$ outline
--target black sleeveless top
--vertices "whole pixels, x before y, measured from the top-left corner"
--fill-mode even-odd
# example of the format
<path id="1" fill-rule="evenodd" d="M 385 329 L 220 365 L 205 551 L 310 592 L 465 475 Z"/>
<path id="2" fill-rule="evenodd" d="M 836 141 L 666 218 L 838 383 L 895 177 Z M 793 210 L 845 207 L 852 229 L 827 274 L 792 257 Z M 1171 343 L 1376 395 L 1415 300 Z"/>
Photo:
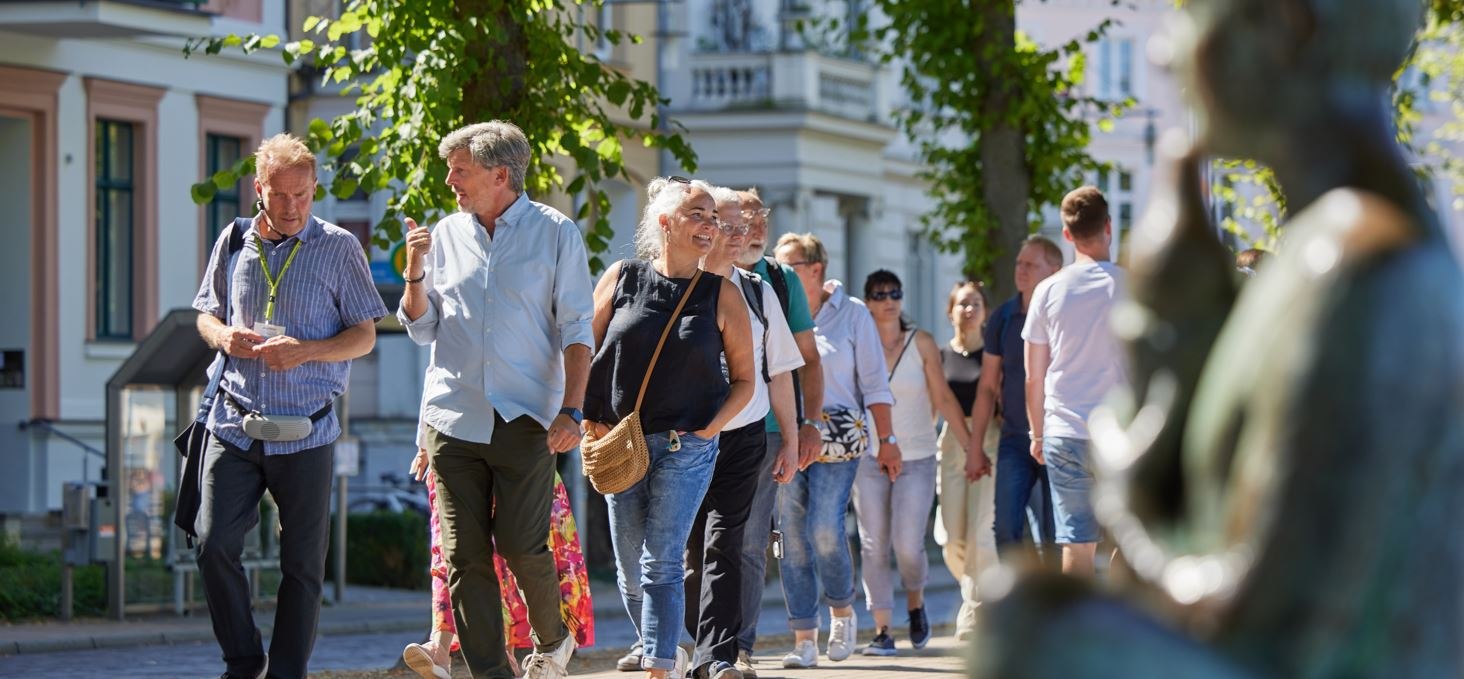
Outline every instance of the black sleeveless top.
<path id="1" fill-rule="evenodd" d="M 612 303 L 612 314 L 605 337 L 591 365 L 584 410 L 586 418 L 613 426 L 634 410 L 637 394 L 661 333 L 691 279 L 664 277 L 643 259 L 622 260 Z M 721 369 L 722 339 L 717 320 L 717 306 L 723 277 L 703 272 L 665 343 L 655 367 L 641 407 L 642 428 L 648 434 L 673 430 L 694 431 L 707 427 L 729 394 L 729 386 Z"/>
<path id="2" fill-rule="evenodd" d="M 945 379 L 957 398 L 962 411 L 969 417 L 973 406 L 981 370 L 982 349 L 973 350 L 969 355 L 963 355 L 957 352 L 947 344 L 943 344 L 940 349 L 942 368 Z"/>

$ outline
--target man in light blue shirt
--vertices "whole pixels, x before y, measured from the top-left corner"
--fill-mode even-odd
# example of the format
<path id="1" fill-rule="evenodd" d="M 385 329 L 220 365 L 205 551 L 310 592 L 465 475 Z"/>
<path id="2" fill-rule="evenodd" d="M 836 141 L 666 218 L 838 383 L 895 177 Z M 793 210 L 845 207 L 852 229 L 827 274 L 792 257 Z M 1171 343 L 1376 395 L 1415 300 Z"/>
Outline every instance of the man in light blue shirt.
<path id="1" fill-rule="evenodd" d="M 552 208 L 529 200 L 522 186 L 531 151 L 523 131 L 509 122 L 495 121 L 466 126 L 446 136 L 439 146 L 459 210 L 429 230 L 408 220 L 406 286 L 398 316 L 415 342 L 433 347 L 424 385 L 423 418 L 429 461 L 434 472 L 454 616 L 465 660 L 473 677 L 513 677 L 503 644 L 502 601 L 493 564 L 494 547 L 504 556 L 523 592 L 537 649 L 523 664 L 527 679 L 562 677 L 575 645 L 559 613 L 560 594 L 555 563 L 547 546 L 555 469 L 554 454 L 572 449 L 580 439 L 583 399 L 592 353 L 592 286 L 583 238 L 574 222 Z"/>

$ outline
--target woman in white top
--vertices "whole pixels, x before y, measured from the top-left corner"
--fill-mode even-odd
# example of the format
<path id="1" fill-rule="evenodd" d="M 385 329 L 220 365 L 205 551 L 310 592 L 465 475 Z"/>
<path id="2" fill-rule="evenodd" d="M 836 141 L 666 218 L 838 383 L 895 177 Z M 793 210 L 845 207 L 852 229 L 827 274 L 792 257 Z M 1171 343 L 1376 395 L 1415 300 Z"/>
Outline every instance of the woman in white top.
<path id="1" fill-rule="evenodd" d="M 861 537 L 862 572 L 867 604 L 875 620 L 876 636 L 864 649 L 864 655 L 894 656 L 896 646 L 889 632 L 893 606 L 893 587 L 890 554 L 892 547 L 906 597 L 912 647 L 923 648 L 930 638 L 930 625 L 924 609 L 923 591 L 929 570 L 925 546 L 936 489 L 938 444 L 935 414 L 943 416 L 964 450 L 969 434 L 967 419 L 944 377 L 939 349 L 929 333 L 914 327 L 902 316 L 902 286 L 899 278 L 889 270 L 871 272 L 864 284 L 865 303 L 875 321 L 889 372 L 889 383 L 895 402 L 892 411 L 893 428 L 902 452 L 902 472 L 892 480 L 881 471 L 875 457 L 867 455 L 861 459 L 852 493 Z"/>

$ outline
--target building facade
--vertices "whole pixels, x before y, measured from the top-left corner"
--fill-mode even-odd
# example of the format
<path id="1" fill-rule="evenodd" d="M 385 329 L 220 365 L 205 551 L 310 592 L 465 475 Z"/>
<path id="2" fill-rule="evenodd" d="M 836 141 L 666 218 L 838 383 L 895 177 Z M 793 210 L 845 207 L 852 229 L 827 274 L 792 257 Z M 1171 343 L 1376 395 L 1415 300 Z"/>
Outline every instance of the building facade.
<path id="1" fill-rule="evenodd" d="M 0 189 L 13 218 L 5 220 L 4 273 L 0 331 L 0 463 L 8 472 L 0 478 L 0 516 L 31 514 L 59 508 L 62 482 L 100 478 L 106 381 L 166 311 L 191 304 L 215 226 L 254 201 L 248 182 L 220 188 L 220 201 L 202 209 L 190 199 L 190 185 L 248 152 L 266 135 L 283 129 L 287 73 L 277 55 L 181 56 L 185 37 L 280 31 L 285 23 L 284 6 L 262 0 L 215 0 L 205 3 L 165 0 L 89 0 L 85 2 L 18 1 L 0 4 L 0 156 L 7 158 Z M 171 406 L 160 392 L 133 394 L 126 407 L 127 463 L 154 470 L 131 480 L 136 487 L 160 490 L 172 468 L 166 427 Z M 162 492 L 149 494 L 160 507 Z"/>

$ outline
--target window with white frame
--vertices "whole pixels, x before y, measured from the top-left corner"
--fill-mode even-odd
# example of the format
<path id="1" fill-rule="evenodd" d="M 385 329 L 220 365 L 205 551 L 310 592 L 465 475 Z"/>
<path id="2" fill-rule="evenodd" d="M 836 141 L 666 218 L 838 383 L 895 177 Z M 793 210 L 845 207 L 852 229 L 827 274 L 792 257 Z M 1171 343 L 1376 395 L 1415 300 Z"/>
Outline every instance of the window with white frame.
<path id="1" fill-rule="evenodd" d="M 1118 100 L 1135 96 L 1136 89 L 1134 79 L 1135 46 L 1133 38 L 1118 38 L 1110 37 L 1096 42 L 1094 63 L 1096 75 L 1096 85 L 1094 93 L 1100 99 Z"/>
<path id="2" fill-rule="evenodd" d="M 1135 216 L 1134 205 L 1134 177 L 1130 170 L 1120 165 L 1115 164 L 1111 168 L 1098 170 L 1095 185 L 1104 194 L 1109 206 L 1109 213 L 1112 221 L 1115 244 L 1119 243 L 1130 228 L 1132 228 Z"/>

